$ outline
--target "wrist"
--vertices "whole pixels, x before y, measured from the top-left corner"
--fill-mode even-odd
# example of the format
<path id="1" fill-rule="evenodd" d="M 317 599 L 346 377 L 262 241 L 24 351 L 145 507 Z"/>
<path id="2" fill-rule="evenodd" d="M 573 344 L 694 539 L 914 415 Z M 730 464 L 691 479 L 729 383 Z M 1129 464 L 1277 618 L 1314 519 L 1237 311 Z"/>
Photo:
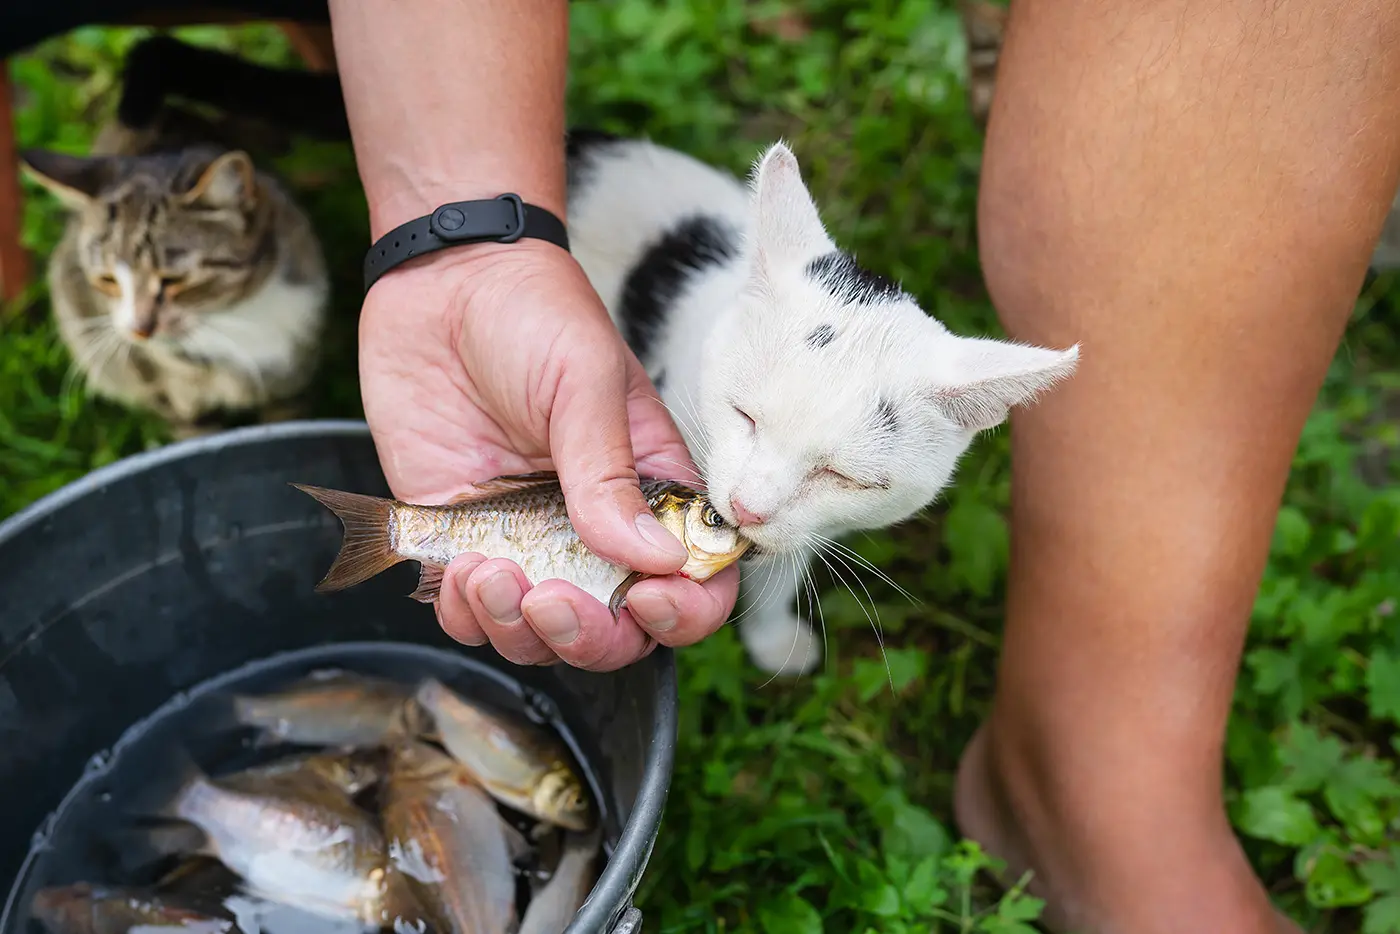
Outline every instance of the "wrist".
<path id="1" fill-rule="evenodd" d="M 515 192 L 525 202 L 548 210 L 561 220 L 567 222 L 564 172 L 561 164 L 557 173 L 538 170 L 510 170 L 451 173 L 433 172 L 399 172 L 366 189 L 372 242 L 403 223 L 429 215 L 443 203 L 491 199 L 508 192 Z"/>

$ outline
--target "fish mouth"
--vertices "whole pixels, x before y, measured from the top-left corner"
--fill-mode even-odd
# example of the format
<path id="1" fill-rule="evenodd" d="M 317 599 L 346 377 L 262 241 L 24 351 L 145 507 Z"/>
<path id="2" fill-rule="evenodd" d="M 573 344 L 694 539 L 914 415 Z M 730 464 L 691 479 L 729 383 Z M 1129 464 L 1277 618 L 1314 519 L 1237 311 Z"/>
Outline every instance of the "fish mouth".
<path id="1" fill-rule="evenodd" d="M 753 547 L 753 543 L 744 538 L 736 549 L 720 554 L 705 554 L 692 557 L 680 573 L 695 581 L 702 582 L 742 559 Z"/>

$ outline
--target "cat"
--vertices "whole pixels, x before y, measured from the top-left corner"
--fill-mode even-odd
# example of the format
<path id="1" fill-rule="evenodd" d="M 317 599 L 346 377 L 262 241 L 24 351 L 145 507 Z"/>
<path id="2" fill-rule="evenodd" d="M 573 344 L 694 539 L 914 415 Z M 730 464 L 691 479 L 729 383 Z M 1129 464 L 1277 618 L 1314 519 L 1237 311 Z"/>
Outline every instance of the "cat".
<path id="1" fill-rule="evenodd" d="M 741 637 L 754 664 L 772 673 L 803 674 L 819 664 L 822 651 L 811 626 L 795 610 L 800 578 L 820 537 L 895 525 L 924 509 L 951 480 L 956 464 L 976 434 L 1003 422 L 1012 406 L 1027 403 L 1075 370 L 1079 347 L 1056 350 L 953 335 L 898 286 L 859 265 L 829 239 L 791 149 L 776 143 L 756 164 L 748 183 L 674 149 L 576 128 L 566 139 L 568 182 L 567 222 L 572 251 L 672 412 L 721 514 L 756 542 L 758 554 L 741 565 Z M 166 68 L 161 75 L 161 93 L 198 100 L 228 93 L 222 85 Z M 334 75 L 297 76 L 302 107 L 343 107 Z M 266 73 L 236 84 L 255 98 L 278 86 L 271 69 L 240 62 L 240 71 Z M 219 100 L 241 113 L 256 114 L 268 102 Z M 203 50 L 204 68 L 224 53 Z M 333 133 L 340 118 L 324 117 L 324 129 Z"/>
<path id="2" fill-rule="evenodd" d="M 863 267 L 830 239 L 791 150 L 779 141 L 756 162 L 748 183 L 682 153 L 647 142 L 576 130 L 569 138 L 569 230 L 572 250 L 678 422 L 717 510 L 756 543 L 758 554 L 741 565 L 741 637 L 752 661 L 769 673 L 808 673 L 821 661 L 821 646 L 809 622 L 794 611 L 802 574 L 824 538 L 896 525 L 921 511 L 945 488 L 975 435 L 1004 421 L 1011 407 L 1029 402 L 1076 370 L 1078 345 L 1063 350 L 953 335 L 896 284 Z"/>
<path id="3" fill-rule="evenodd" d="M 79 157 L 36 148 L 20 154 L 27 175 L 57 198 L 69 214 L 64 233 L 48 262 L 47 276 L 57 328 L 90 392 L 161 416 L 176 439 L 207 433 L 250 411 L 266 422 L 303 415 L 303 396 L 317 368 L 329 294 L 329 279 L 321 247 L 308 218 L 274 176 L 254 165 L 250 152 L 230 145 L 226 128 L 162 102 L 148 108 L 136 126 L 115 118 L 100 130 L 88 156 Z M 144 97 L 124 88 L 119 114 Z"/>

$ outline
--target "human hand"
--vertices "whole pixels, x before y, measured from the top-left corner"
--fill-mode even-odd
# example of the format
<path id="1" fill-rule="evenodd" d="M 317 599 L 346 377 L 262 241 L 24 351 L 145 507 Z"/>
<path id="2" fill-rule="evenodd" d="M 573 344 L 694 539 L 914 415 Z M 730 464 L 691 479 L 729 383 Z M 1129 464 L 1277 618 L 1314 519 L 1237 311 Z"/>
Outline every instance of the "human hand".
<path id="1" fill-rule="evenodd" d="M 588 548 L 608 560 L 648 573 L 671 576 L 685 561 L 684 547 L 653 518 L 637 485 L 638 474 L 692 482 L 696 471 L 684 443 L 642 367 L 621 338 L 579 265 L 569 254 L 550 244 L 523 240 L 507 246 L 484 244 L 445 251 L 394 271 L 376 283 L 365 299 L 360 324 L 360 375 L 365 414 L 392 492 L 404 502 L 443 503 L 471 484 L 505 474 L 547 469 L 558 471 L 572 522 Z M 503 657 L 520 664 L 566 663 L 592 670 L 615 670 L 647 655 L 657 642 L 676 647 L 697 642 L 723 625 L 737 597 L 738 569 L 734 565 L 702 584 L 674 576 L 647 579 L 633 586 L 618 621 L 604 604 L 563 580 L 529 582 L 515 562 L 463 554 L 447 567 L 436 608 L 440 625 L 454 639 L 473 646 L 490 642 Z"/>

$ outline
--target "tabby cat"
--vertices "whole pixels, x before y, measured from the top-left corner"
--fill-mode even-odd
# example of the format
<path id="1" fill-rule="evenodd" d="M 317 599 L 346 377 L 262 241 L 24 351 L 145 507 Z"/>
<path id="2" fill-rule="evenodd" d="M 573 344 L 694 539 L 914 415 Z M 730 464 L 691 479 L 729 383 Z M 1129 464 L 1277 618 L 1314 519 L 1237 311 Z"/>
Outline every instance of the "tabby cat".
<path id="1" fill-rule="evenodd" d="M 231 147 L 216 125 L 164 103 L 148 109 L 144 127 L 129 126 L 118 117 L 103 128 L 86 158 L 35 149 L 21 154 L 28 175 L 60 200 L 70 214 L 67 227 L 47 266 L 51 300 L 59 331 L 91 392 L 163 416 L 177 438 L 220 428 L 230 417 L 252 414 L 265 421 L 297 416 L 317 366 L 330 284 L 321 247 L 308 219 L 275 177 L 257 167 L 246 150 Z M 119 113 L 132 108 L 126 91 Z"/>

